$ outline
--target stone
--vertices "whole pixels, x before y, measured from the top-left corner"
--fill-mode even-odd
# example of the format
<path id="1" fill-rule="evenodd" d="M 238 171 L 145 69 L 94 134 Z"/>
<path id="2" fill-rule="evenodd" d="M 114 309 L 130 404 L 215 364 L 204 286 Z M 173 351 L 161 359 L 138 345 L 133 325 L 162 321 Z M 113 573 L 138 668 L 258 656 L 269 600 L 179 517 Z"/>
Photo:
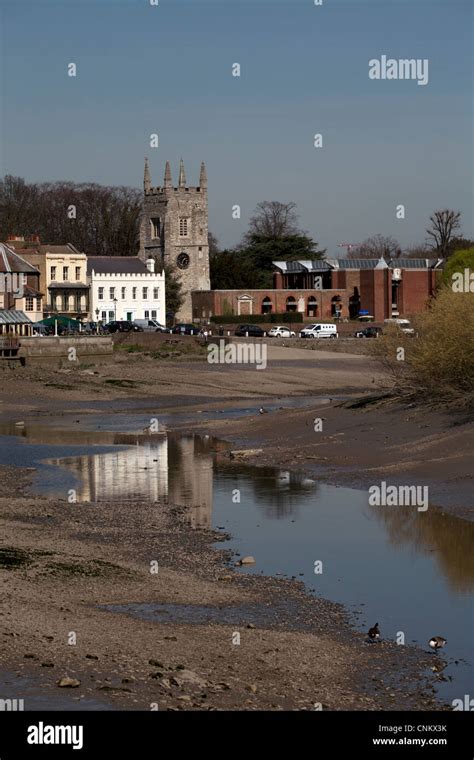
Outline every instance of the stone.
<path id="1" fill-rule="evenodd" d="M 257 693 L 257 687 L 255 684 L 251 684 L 246 687 L 247 691 L 249 691 L 252 693 Z"/>
<path id="2" fill-rule="evenodd" d="M 246 565 L 255 564 L 256 562 L 255 558 L 253 556 L 249 555 L 240 559 L 238 563 L 240 565 Z"/>
<path id="3" fill-rule="evenodd" d="M 181 687 L 184 685 L 189 685 L 199 687 L 201 688 L 207 686 L 206 680 L 193 671 L 185 669 L 178 672 L 180 673 L 172 676 L 171 680 L 171 684 Z"/>
<path id="4" fill-rule="evenodd" d="M 64 677 L 62 678 L 56 682 L 58 687 L 71 688 L 75 688 L 79 686 L 80 686 L 81 682 L 77 679 L 69 677 Z"/>
<path id="5" fill-rule="evenodd" d="M 154 667 L 163 668 L 165 667 L 163 663 L 155 659 L 149 659 L 148 663 L 152 666 Z"/>

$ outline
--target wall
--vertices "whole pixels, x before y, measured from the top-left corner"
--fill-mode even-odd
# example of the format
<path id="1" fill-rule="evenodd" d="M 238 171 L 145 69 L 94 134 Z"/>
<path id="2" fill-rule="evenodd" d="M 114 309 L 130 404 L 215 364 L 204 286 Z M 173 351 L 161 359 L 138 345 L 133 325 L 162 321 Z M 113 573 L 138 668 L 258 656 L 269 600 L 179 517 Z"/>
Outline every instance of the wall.
<path id="1" fill-rule="evenodd" d="M 21 338 L 21 347 L 18 356 L 25 357 L 27 362 L 44 360 L 61 362 L 72 368 L 85 359 L 96 358 L 102 356 L 108 356 L 113 353 L 113 345 L 112 336 L 77 337 L 71 336 L 53 337 L 37 337 Z M 72 346 L 76 350 L 77 362 L 69 361 L 69 350 Z"/>

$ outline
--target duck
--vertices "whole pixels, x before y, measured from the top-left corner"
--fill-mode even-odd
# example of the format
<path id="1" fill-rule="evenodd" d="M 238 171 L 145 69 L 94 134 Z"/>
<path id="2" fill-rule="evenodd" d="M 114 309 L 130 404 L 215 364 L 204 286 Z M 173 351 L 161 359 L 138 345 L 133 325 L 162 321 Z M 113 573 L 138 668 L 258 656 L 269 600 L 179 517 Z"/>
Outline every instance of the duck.
<path id="1" fill-rule="evenodd" d="M 428 643 L 431 648 L 435 650 L 441 649 L 442 648 L 446 645 L 447 641 L 444 637 L 440 636 L 433 636 L 429 641 Z"/>
<path id="2" fill-rule="evenodd" d="M 368 634 L 369 639 L 373 641 L 380 638 L 380 634 L 379 625 L 377 622 L 374 626 L 369 629 Z"/>
<path id="3" fill-rule="evenodd" d="M 260 407 L 259 412 L 259 414 L 264 414 L 268 413 L 268 410 L 267 410 L 262 407 Z"/>

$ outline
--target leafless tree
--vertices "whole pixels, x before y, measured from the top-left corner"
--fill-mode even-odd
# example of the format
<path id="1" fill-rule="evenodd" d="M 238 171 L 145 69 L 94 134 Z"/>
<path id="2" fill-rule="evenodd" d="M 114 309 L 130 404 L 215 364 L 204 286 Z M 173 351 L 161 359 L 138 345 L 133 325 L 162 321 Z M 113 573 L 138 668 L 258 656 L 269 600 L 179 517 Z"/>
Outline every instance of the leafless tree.
<path id="1" fill-rule="evenodd" d="M 431 247 L 436 250 L 437 254 L 443 258 L 449 255 L 450 249 L 450 243 L 456 231 L 460 229 L 460 224 L 461 212 L 448 209 L 434 211 L 430 218 L 431 226 L 426 229 L 427 234 L 431 239 Z"/>
<path id="2" fill-rule="evenodd" d="M 279 239 L 288 236 L 298 234 L 300 231 L 298 227 L 298 216 L 296 212 L 296 204 L 293 202 L 284 203 L 277 201 L 264 201 L 257 204 L 254 214 L 251 217 L 249 223 L 248 237 L 257 236 L 268 238 Z"/>
<path id="3" fill-rule="evenodd" d="M 385 236 L 377 234 L 366 239 L 360 246 L 356 248 L 349 254 L 349 258 L 355 259 L 360 258 L 368 259 L 375 258 L 379 258 L 383 257 L 387 259 L 394 258 L 399 258 L 401 254 L 401 249 L 399 243 L 392 236 Z"/>

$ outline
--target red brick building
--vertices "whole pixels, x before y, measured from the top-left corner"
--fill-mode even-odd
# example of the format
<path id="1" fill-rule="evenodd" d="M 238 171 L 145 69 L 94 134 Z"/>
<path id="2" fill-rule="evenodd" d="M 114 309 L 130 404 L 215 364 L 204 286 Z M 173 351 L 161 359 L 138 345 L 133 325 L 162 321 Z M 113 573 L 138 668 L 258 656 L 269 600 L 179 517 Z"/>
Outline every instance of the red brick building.
<path id="1" fill-rule="evenodd" d="M 357 318 L 361 314 L 370 315 L 377 321 L 396 316 L 409 317 L 424 310 L 428 299 L 434 294 L 436 282 L 436 272 L 441 268 L 442 260 L 420 259 L 399 259 L 387 261 L 380 259 L 329 259 L 310 261 L 274 262 L 274 289 L 260 290 L 224 290 L 192 291 L 193 320 L 208 320 L 211 316 L 263 314 L 288 312 L 301 312 L 305 321 L 336 318 Z"/>

